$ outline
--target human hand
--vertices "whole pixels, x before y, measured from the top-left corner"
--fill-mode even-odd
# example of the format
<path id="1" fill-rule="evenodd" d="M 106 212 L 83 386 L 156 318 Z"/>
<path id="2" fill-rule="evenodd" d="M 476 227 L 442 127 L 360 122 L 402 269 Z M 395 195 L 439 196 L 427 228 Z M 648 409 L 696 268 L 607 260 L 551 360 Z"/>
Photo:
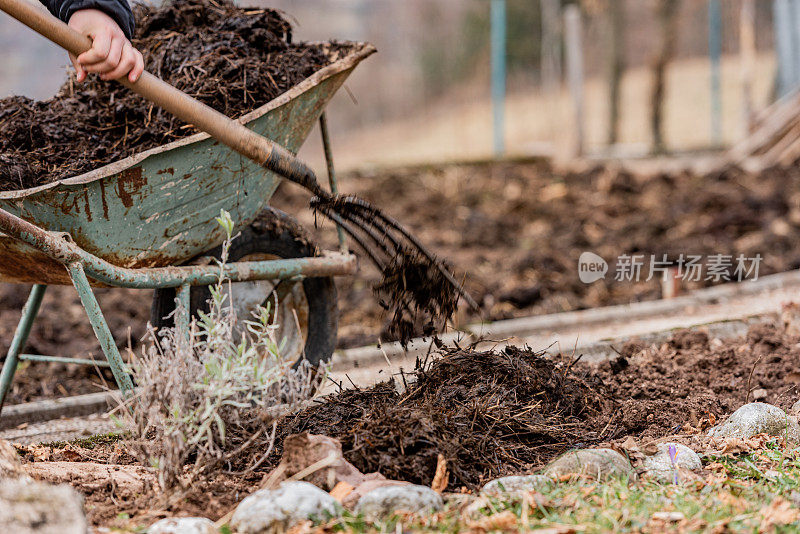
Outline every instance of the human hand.
<path id="1" fill-rule="evenodd" d="M 134 48 L 114 19 L 98 9 L 84 9 L 74 12 L 69 20 L 68 25 L 82 34 L 92 38 L 92 48 L 76 57 L 70 54 L 70 58 L 77 72 L 77 82 L 85 81 L 87 73 L 98 73 L 103 80 L 114 80 L 126 75 L 130 82 L 135 82 L 140 76 L 144 69 L 143 57 L 139 51 Z"/>

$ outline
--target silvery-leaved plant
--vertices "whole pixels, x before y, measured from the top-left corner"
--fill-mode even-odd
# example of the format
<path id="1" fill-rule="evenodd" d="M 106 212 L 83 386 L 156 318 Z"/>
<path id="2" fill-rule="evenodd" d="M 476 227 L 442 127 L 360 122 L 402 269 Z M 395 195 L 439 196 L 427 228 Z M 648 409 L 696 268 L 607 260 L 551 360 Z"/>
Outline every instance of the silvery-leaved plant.
<path id="1" fill-rule="evenodd" d="M 199 311 L 192 320 L 188 335 L 174 327 L 148 330 L 149 343 L 131 365 L 137 386 L 136 393 L 127 403 L 132 425 L 136 432 L 135 450 L 158 471 L 159 483 L 164 489 L 191 482 L 196 475 L 220 468 L 229 469 L 233 458 L 253 458 L 245 470 L 253 469 L 266 458 L 274 444 L 277 417 L 296 409 L 314 394 L 326 370 L 313 368 L 305 360 L 298 365 L 281 355 L 281 346 L 270 302 L 259 308 L 248 318 L 237 318 L 224 272 L 233 236 L 234 224 L 229 214 L 223 210 L 217 220 L 226 233 L 218 264 L 220 271 L 217 283 L 209 288 L 211 296 L 207 312 Z M 175 313 L 182 313 L 179 301 Z M 240 320 L 245 328 L 236 328 Z M 251 452 L 256 450 L 262 453 L 254 456 Z"/>

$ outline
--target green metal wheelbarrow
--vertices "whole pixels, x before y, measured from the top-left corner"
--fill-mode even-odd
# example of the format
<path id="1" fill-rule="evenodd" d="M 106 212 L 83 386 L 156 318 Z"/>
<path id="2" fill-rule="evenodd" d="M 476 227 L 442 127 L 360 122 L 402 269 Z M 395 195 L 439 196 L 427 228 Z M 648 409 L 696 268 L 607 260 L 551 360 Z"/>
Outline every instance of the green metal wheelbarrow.
<path id="1" fill-rule="evenodd" d="M 131 156 L 85 174 L 27 190 L 0 193 L 0 282 L 34 284 L 0 373 L 0 412 L 20 360 L 92 364 L 109 366 L 123 395 L 132 390 L 132 382 L 91 287 L 118 287 L 154 289 L 153 321 L 160 325 L 180 301 L 175 319 L 179 328 L 188 328 L 192 312 L 205 305 L 204 290 L 220 276 L 217 265 L 202 259 L 213 255 L 226 236 L 215 219 L 222 209 L 229 211 L 240 232 L 223 273 L 233 282 L 234 299 L 243 313 L 268 299 L 278 297 L 277 311 L 288 351 L 315 363 L 331 357 L 336 337 L 335 291 L 330 277 L 356 273 L 356 257 L 348 253 L 339 228 L 340 251 L 318 254 L 288 217 L 267 206 L 282 178 L 203 133 Z M 376 51 L 370 44 L 355 43 L 346 54 L 274 100 L 239 119 L 245 126 L 296 153 L 316 122 L 320 123 L 332 192 L 336 186 L 324 108 L 359 62 Z M 75 287 L 107 361 L 22 353 L 47 285 L 71 284 Z"/>

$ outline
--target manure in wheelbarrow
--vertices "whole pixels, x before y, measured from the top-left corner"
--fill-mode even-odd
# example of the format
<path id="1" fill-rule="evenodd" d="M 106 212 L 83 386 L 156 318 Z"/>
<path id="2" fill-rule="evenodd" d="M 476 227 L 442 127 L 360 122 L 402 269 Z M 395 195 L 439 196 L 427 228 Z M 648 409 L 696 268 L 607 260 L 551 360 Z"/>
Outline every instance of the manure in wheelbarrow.
<path id="1" fill-rule="evenodd" d="M 159 7 L 141 4 L 134 7 L 137 27 L 132 43 L 143 53 L 146 68 L 167 82 L 230 117 L 237 117 L 270 101 L 315 72 L 337 60 L 351 49 L 353 45 L 332 43 L 322 44 L 293 44 L 291 24 L 278 12 L 267 8 L 241 9 L 228 0 L 172 0 Z M 0 101 L 0 190 L 23 189 L 78 175 L 131 155 L 193 134 L 198 131 L 118 84 L 105 82 L 93 77 L 83 84 L 77 84 L 71 76 L 53 99 L 37 102 L 23 97 L 11 97 Z"/>

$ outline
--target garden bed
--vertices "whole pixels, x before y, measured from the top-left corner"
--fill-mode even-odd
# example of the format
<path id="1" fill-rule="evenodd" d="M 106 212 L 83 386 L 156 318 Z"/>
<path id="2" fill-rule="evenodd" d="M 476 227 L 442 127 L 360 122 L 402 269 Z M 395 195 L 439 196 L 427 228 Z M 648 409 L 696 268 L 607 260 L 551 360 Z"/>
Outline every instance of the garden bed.
<path id="1" fill-rule="evenodd" d="M 476 491 L 484 482 L 501 475 L 534 471 L 570 448 L 621 444 L 630 436 L 642 445 L 671 436 L 678 441 L 697 439 L 713 424 L 752 398 L 751 390 L 763 390 L 759 399 L 787 409 L 797 398 L 796 386 L 800 336 L 787 333 L 783 327 L 765 323 L 753 326 L 746 336 L 728 340 L 710 339 L 700 330 L 679 332 L 661 346 L 647 346 L 633 341 L 622 348 L 620 358 L 593 367 L 574 361 L 574 355 L 543 359 L 533 351 L 510 348 L 498 353 L 479 353 L 464 349 L 454 350 L 429 363 L 416 379 L 406 375 L 405 384 L 386 382 L 367 389 L 339 391 L 279 424 L 276 449 L 260 467 L 247 475 L 234 474 L 264 454 L 263 450 L 246 450 L 227 467 L 233 472 L 195 481 L 190 489 L 166 498 L 149 486 L 131 492 L 116 483 L 98 483 L 88 463 L 84 474 L 65 479 L 64 472 L 80 472 L 62 465 L 51 474 L 41 470 L 41 478 L 52 481 L 69 481 L 87 496 L 87 509 L 93 524 L 107 524 L 120 514 L 143 521 L 178 513 L 198 514 L 217 519 L 243 498 L 280 459 L 282 439 L 303 430 L 339 438 L 346 458 L 363 472 L 379 471 L 386 476 L 431 485 L 440 453 L 447 460 L 450 476 L 447 491 Z M 22 449 L 27 462 L 55 461 L 127 465 L 117 477 L 132 473 L 138 484 L 154 484 L 153 475 L 134 475 L 140 469 L 123 438 L 97 438 L 72 443 Z"/>

